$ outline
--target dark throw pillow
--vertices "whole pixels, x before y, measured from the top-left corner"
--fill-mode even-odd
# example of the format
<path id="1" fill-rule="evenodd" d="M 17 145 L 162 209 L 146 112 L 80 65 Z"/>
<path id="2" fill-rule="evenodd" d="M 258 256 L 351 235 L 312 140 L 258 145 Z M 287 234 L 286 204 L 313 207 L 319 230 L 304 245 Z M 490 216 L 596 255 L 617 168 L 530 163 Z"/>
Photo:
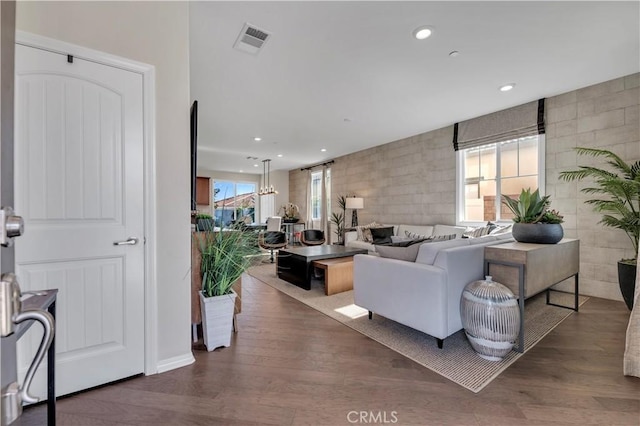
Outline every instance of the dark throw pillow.
<path id="1" fill-rule="evenodd" d="M 389 258 L 412 262 L 416 260 L 421 243 L 426 240 L 421 239 L 397 243 L 395 243 L 388 245 L 376 246 L 376 251 L 382 258 Z"/>
<path id="2" fill-rule="evenodd" d="M 391 227 L 384 227 L 370 228 L 371 236 L 372 234 L 373 244 L 392 244 L 393 229 L 392 225 Z"/>

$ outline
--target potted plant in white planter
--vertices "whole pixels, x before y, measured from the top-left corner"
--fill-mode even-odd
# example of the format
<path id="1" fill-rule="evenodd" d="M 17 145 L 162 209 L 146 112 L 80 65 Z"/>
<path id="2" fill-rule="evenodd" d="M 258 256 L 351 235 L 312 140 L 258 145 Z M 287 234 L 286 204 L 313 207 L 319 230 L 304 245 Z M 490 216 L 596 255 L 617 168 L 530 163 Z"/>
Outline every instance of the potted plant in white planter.
<path id="1" fill-rule="evenodd" d="M 502 201 L 511 211 L 514 215 L 513 219 L 514 223 L 512 230 L 512 234 L 515 240 L 527 243 L 554 244 L 560 241 L 564 235 L 562 226 L 563 218 L 558 212 L 549 208 L 550 203 L 548 195 L 541 197 L 537 189 L 532 193 L 530 189 L 523 189 L 518 199 L 513 199 L 506 195 L 502 194 Z"/>
<path id="2" fill-rule="evenodd" d="M 582 180 L 587 177 L 592 179 L 596 186 L 581 188 L 582 193 L 605 197 L 586 200 L 585 203 L 593 206 L 594 211 L 602 213 L 602 217 L 599 223 L 606 227 L 620 229 L 626 233 L 632 244 L 634 252 L 633 258 L 627 259 L 621 259 L 618 263 L 618 279 L 622 295 L 629 310 L 633 309 L 638 252 L 638 244 L 640 236 L 640 161 L 628 164 L 613 152 L 604 149 L 584 148 L 579 147 L 575 149 L 579 155 L 587 155 L 595 157 L 606 157 L 609 170 L 593 166 L 579 166 L 578 170 L 560 172 L 559 178 L 566 181 Z"/>
<path id="3" fill-rule="evenodd" d="M 259 253 L 256 236 L 253 231 L 242 231 L 237 229 L 214 232 L 208 232 L 200 241 L 202 284 L 202 289 L 200 296 L 204 342 L 209 352 L 220 346 L 229 347 L 231 340 L 235 300 L 237 296 L 232 287 L 245 271 L 253 264 L 254 256 Z"/>

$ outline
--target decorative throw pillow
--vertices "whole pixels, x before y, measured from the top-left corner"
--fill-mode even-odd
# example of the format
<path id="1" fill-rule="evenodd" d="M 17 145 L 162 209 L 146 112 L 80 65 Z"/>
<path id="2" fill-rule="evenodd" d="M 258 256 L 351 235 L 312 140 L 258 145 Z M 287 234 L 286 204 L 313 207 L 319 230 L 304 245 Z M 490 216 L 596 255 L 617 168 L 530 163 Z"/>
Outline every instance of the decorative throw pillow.
<path id="1" fill-rule="evenodd" d="M 376 251 L 380 256 L 380 257 L 396 259 L 411 262 L 415 262 L 421 243 L 425 240 L 413 240 L 410 241 L 388 245 L 376 246 Z M 406 246 L 401 246 L 398 244 L 409 244 Z"/>
<path id="2" fill-rule="evenodd" d="M 427 239 L 430 237 L 428 236 L 422 235 L 408 231 L 405 231 L 405 235 L 410 238 L 415 240 L 416 239 Z"/>
<path id="3" fill-rule="evenodd" d="M 373 244 L 388 244 L 392 243 L 393 226 L 389 227 L 377 227 L 369 228 L 372 236 Z"/>
<path id="4" fill-rule="evenodd" d="M 512 232 L 512 224 L 508 224 L 510 225 L 500 226 L 496 226 L 496 228 L 491 231 L 490 230 L 490 235 L 500 235 L 510 233 Z"/>
<path id="5" fill-rule="evenodd" d="M 468 228 L 463 234 L 463 238 L 476 238 L 488 235 L 491 231 L 498 226 L 491 222 L 487 222 L 487 225 L 485 226 L 474 228 Z"/>
<path id="6" fill-rule="evenodd" d="M 367 242 L 372 242 L 372 237 L 370 232 L 370 228 L 373 227 L 378 226 L 380 225 L 375 222 L 375 221 L 367 225 L 365 225 L 354 227 L 356 228 L 357 236 L 357 240 Z"/>
<path id="7" fill-rule="evenodd" d="M 447 241 L 450 240 L 456 239 L 457 234 L 450 234 L 448 235 L 443 235 L 435 236 L 427 238 L 427 242 Z"/>

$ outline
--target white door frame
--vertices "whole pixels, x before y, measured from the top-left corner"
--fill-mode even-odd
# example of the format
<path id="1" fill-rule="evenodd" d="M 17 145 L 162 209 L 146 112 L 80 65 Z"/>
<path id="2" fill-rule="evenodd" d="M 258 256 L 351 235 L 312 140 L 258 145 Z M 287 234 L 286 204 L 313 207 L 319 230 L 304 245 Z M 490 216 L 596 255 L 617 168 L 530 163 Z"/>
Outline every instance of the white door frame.
<path id="1" fill-rule="evenodd" d="M 155 142 L 155 66 L 139 62 L 91 49 L 46 37 L 21 31 L 16 31 L 16 44 L 37 48 L 75 57 L 141 74 L 143 81 L 143 110 L 144 188 L 144 290 L 144 316 L 145 320 L 144 329 L 145 340 L 144 345 L 144 375 L 157 374 L 157 323 L 156 319 L 157 305 L 157 288 L 155 276 L 156 252 L 156 212 Z"/>

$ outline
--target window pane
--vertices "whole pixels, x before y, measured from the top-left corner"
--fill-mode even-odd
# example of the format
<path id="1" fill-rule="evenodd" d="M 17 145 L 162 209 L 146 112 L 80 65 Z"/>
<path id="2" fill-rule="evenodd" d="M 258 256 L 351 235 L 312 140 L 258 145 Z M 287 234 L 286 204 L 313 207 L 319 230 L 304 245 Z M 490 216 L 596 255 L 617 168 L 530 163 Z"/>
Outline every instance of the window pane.
<path id="1" fill-rule="evenodd" d="M 255 213 L 256 191 L 256 183 L 236 183 L 236 190 L 237 192 L 235 200 L 235 220 L 240 220 L 246 223 L 251 223 L 255 222 Z"/>
<path id="2" fill-rule="evenodd" d="M 497 145 L 493 144 L 488 146 L 482 147 L 480 150 L 480 179 L 496 179 L 496 146 Z"/>
<path id="3" fill-rule="evenodd" d="M 514 177 L 518 176 L 518 144 L 517 140 L 500 143 L 501 155 L 501 162 L 500 173 L 502 178 L 510 177 Z"/>
<path id="4" fill-rule="evenodd" d="M 228 226 L 233 222 L 234 209 L 235 185 L 233 182 L 223 181 L 214 181 L 214 210 L 215 226 L 224 227 Z"/>
<path id="5" fill-rule="evenodd" d="M 524 138 L 519 141 L 519 176 L 530 175 L 537 175 L 538 171 L 538 137 L 527 137 L 529 138 Z"/>
<path id="6" fill-rule="evenodd" d="M 225 181 L 214 181 L 214 201 L 220 201 L 226 198 L 234 196 L 234 183 Z"/>
<path id="7" fill-rule="evenodd" d="M 471 148 L 464 151 L 464 177 L 467 182 L 471 180 L 476 180 L 480 177 L 479 158 L 479 149 L 475 148 Z"/>
<path id="8" fill-rule="evenodd" d="M 312 215 L 312 219 L 316 220 L 320 219 L 321 214 L 320 209 L 321 186 L 322 174 L 321 172 L 316 172 L 312 174 L 311 185 L 311 201 Z"/>

